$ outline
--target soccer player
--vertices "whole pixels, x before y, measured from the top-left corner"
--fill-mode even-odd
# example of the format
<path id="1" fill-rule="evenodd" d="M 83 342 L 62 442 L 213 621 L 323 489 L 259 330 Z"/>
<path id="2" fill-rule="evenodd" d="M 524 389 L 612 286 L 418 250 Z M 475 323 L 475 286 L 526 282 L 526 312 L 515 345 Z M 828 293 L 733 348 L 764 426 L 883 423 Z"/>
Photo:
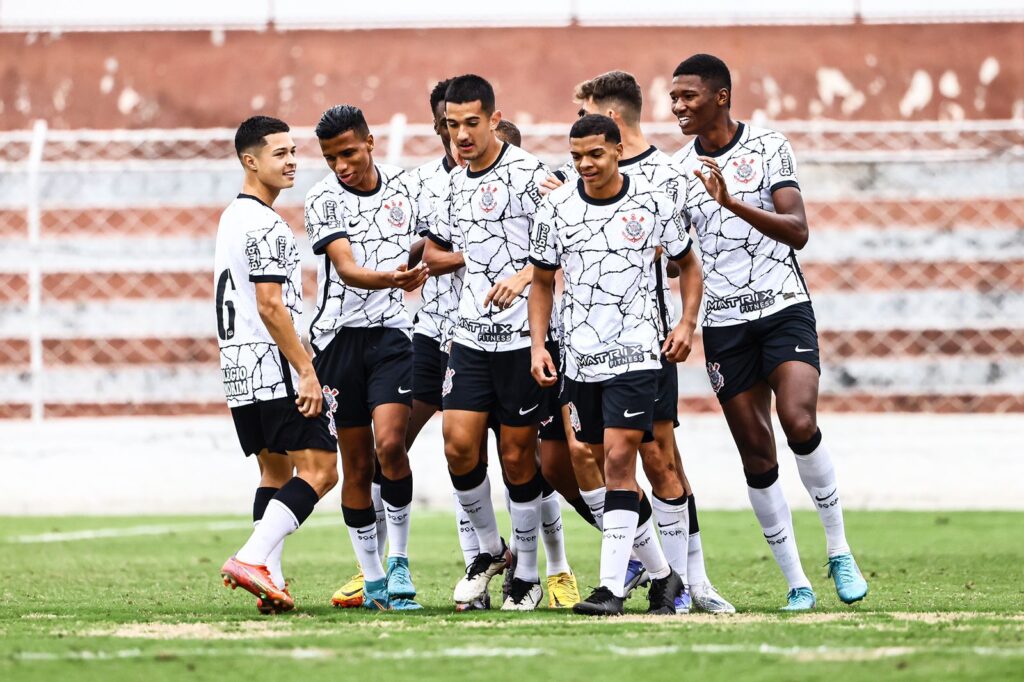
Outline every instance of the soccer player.
<path id="1" fill-rule="evenodd" d="M 771 420 L 771 400 L 774 393 L 777 413 L 800 474 L 825 529 L 830 574 L 841 600 L 849 604 L 864 598 L 868 589 L 847 544 L 835 471 L 816 419 L 820 364 L 815 318 L 809 293 L 794 252 L 807 244 L 808 228 L 791 146 L 783 134 L 734 121 L 731 116 L 731 75 L 725 63 L 712 55 L 696 54 L 679 64 L 673 75 L 670 97 L 683 134 L 696 136 L 675 157 L 690 178 L 687 206 L 700 243 L 707 294 L 703 336 L 709 379 L 722 408 L 742 460 L 752 507 L 774 556 L 790 587 L 784 611 L 809 610 L 817 601 L 800 562 L 790 510 L 778 480 L 778 465 Z"/>
<path id="2" fill-rule="evenodd" d="M 670 563 L 690 589 L 677 598 L 677 611 L 688 611 L 691 600 L 696 610 L 714 613 L 733 613 L 736 609 L 719 594 L 707 577 L 695 500 L 683 467 L 674 429 L 678 426 L 678 377 L 676 365 L 662 356 L 654 418 L 653 440 L 642 443 L 640 451 L 642 464 L 654 492 L 652 504 L 664 550 Z M 668 156 L 647 142 L 640 125 L 642 110 L 642 91 L 634 76 L 622 71 L 612 71 L 578 84 L 573 97 L 580 105 L 580 114 L 604 114 L 615 120 L 622 136 L 623 156 L 619 162 L 619 170 L 626 175 L 644 177 L 676 202 L 677 210 L 684 213 L 688 178 Z M 670 300 L 671 292 L 668 282 L 671 268 L 666 255 L 660 252 L 652 284 L 657 306 L 657 316 L 662 342 L 678 320 L 678 315 Z M 604 486 L 585 490 L 583 494 L 592 507 L 599 504 L 604 492 Z M 636 583 L 641 566 L 634 559 L 630 565 L 627 582 Z M 573 183 L 578 177 L 575 169 L 562 167 L 564 179 Z M 549 179 L 548 186 L 560 184 Z"/>
<path id="3" fill-rule="evenodd" d="M 363 606 L 371 609 L 418 610 L 407 554 L 413 483 L 405 442 L 410 413 L 412 386 L 412 323 L 404 306 L 403 291 L 413 291 L 425 281 L 428 269 L 422 264 L 408 268 L 409 253 L 417 214 L 415 196 L 402 169 L 373 162 L 374 139 L 360 109 L 342 104 L 325 111 L 315 131 L 330 172 L 306 194 L 305 225 L 314 254 L 320 256 L 318 271 L 318 303 L 310 334 L 318 374 L 338 404 L 336 419 L 343 466 L 342 511 L 364 577 Z M 377 461 L 381 469 L 381 490 L 389 542 L 386 573 L 381 563 L 371 486 Z"/>
<path id="4" fill-rule="evenodd" d="M 295 608 L 280 567 L 284 538 L 298 528 L 310 514 L 318 500 L 335 486 L 338 480 L 332 408 L 324 409 L 324 395 L 310 358 L 302 344 L 297 324 L 303 307 L 300 257 L 292 230 L 271 207 L 282 189 L 293 187 L 296 168 L 295 147 L 286 122 L 262 115 L 244 120 L 235 134 L 235 149 L 244 171 L 243 190 L 222 214 L 218 228 L 215 256 L 215 283 L 220 358 L 224 388 L 243 454 L 255 454 L 262 474 L 253 505 L 254 531 L 242 548 L 222 566 L 221 573 L 226 585 L 242 587 L 258 597 L 257 608 L 265 614 Z"/>
<path id="5" fill-rule="evenodd" d="M 531 373 L 540 385 L 553 386 L 558 378 L 555 363 L 544 346 L 552 307 L 554 271 L 563 268 L 565 285 L 563 315 L 565 355 L 563 397 L 569 409 L 570 423 L 582 441 L 603 452 L 606 487 L 599 586 L 588 598 L 574 607 L 575 612 L 588 615 L 622 614 L 627 566 L 631 551 L 635 551 L 651 576 L 649 613 L 675 614 L 675 600 L 685 585 L 669 564 L 652 531 L 649 506 L 641 517 L 639 486 L 635 479 L 637 454 L 644 434 L 652 430 L 661 353 L 674 363 L 684 360 L 689 352 L 701 294 L 699 266 L 674 201 L 643 177 L 622 175 L 618 166 L 623 150 L 618 126 L 607 116 L 585 115 L 570 130 L 571 153 L 580 180 L 553 191 L 537 216 L 531 243 L 531 263 L 535 266 L 529 304 L 532 351 Z M 652 285 L 656 249 L 662 248 L 681 269 L 684 316 L 661 343 Z"/>
<path id="6" fill-rule="evenodd" d="M 540 199 L 539 186 L 548 175 L 544 165 L 535 157 L 495 138 L 494 130 L 501 118 L 490 83 L 477 75 L 465 75 L 453 79 L 446 92 L 446 119 L 452 140 L 468 167 L 452 172 L 446 211 L 441 211 L 423 255 L 434 275 L 457 269 L 452 247 L 460 249 L 466 269 L 450 356 L 442 391 L 445 452 L 453 485 L 479 539 L 480 552 L 453 592 L 456 605 L 483 599 L 491 578 L 507 568 L 511 555 L 498 530 L 485 463 L 480 457 L 479 446 L 492 413 L 500 424 L 499 449 L 511 499 L 511 513 L 518 559 L 509 596 L 502 605 L 503 610 L 534 610 L 544 594 L 539 584 L 537 546 L 541 522 L 542 481 L 535 459 L 538 422 L 545 416 L 546 394 L 529 376 L 530 355 L 525 296 L 533 275 L 528 261 L 529 231 Z"/>
<path id="7" fill-rule="evenodd" d="M 522 144 L 522 136 L 520 131 L 516 125 L 511 121 L 507 119 L 501 119 L 497 124 L 495 130 L 495 137 L 499 140 L 521 148 Z"/>

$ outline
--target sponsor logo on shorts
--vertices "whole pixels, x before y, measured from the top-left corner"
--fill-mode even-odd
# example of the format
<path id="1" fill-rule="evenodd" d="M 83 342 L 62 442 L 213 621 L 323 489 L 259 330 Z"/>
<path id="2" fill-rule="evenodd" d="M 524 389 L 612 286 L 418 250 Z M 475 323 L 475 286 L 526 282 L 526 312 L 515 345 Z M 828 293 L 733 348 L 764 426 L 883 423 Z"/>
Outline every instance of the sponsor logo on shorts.
<path id="1" fill-rule="evenodd" d="M 538 407 L 539 407 L 539 403 L 527 409 L 519 408 L 519 412 L 520 416 L 528 414 L 534 410 Z"/>
<path id="2" fill-rule="evenodd" d="M 609 369 L 625 365 L 644 362 L 646 355 L 641 345 L 623 345 L 599 353 L 581 355 L 578 359 L 578 366 L 582 368 L 608 363 Z"/>
<path id="3" fill-rule="evenodd" d="M 503 323 L 483 323 L 460 319 L 458 325 L 462 328 L 474 333 L 479 341 L 484 342 L 507 342 L 513 340 L 513 329 L 511 324 Z"/>
<path id="4" fill-rule="evenodd" d="M 798 344 L 793 350 L 797 353 L 801 353 L 812 352 L 816 349 L 812 348 L 801 348 Z"/>
<path id="5" fill-rule="evenodd" d="M 724 298 L 709 298 L 706 303 L 706 312 L 709 313 L 738 307 L 740 313 L 753 312 L 771 307 L 775 302 L 776 296 L 773 290 L 764 291 Z"/>
<path id="6" fill-rule="evenodd" d="M 447 368 L 446 370 L 444 379 L 442 385 L 442 397 L 447 396 L 453 390 L 453 378 L 455 374 L 455 370 L 451 368 Z"/>
<path id="7" fill-rule="evenodd" d="M 581 423 L 577 409 L 574 403 L 571 400 L 568 404 L 570 421 L 570 425 L 577 434 L 581 429 Z"/>
<path id="8" fill-rule="evenodd" d="M 403 226 L 405 222 L 405 214 L 403 202 L 399 199 L 393 199 L 392 201 L 384 204 L 384 208 L 388 211 L 387 217 L 390 224 L 394 227 L 399 228 Z"/>
<path id="9" fill-rule="evenodd" d="M 333 437 L 337 437 L 337 429 L 335 419 L 335 414 L 338 408 L 337 396 L 339 392 L 337 389 L 324 385 L 322 389 L 329 425 L 329 431 Z"/>
<path id="10" fill-rule="evenodd" d="M 623 237 L 629 242 L 634 244 L 639 242 L 647 235 L 642 223 L 646 220 L 643 215 L 638 217 L 632 213 L 629 217 L 623 216 L 622 220 L 625 224 L 623 232 Z"/>
<path id="11" fill-rule="evenodd" d="M 644 414 L 644 411 L 631 412 L 628 409 L 624 411 L 623 416 L 626 418 L 632 418 Z"/>
<path id="12" fill-rule="evenodd" d="M 707 362 L 707 370 L 712 389 L 718 394 L 725 384 L 724 378 L 720 370 L 720 363 Z"/>

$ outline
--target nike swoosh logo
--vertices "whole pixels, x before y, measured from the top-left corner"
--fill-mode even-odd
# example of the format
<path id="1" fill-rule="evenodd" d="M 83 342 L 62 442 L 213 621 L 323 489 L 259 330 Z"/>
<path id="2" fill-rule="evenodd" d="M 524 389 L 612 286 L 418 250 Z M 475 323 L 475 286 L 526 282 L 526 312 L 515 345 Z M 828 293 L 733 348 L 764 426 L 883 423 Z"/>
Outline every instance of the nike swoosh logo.
<path id="1" fill-rule="evenodd" d="M 348 225 L 352 228 L 357 227 L 359 223 L 357 222 L 359 221 L 349 221 Z"/>
<path id="2" fill-rule="evenodd" d="M 828 499 L 835 495 L 837 488 L 825 496 L 821 497 L 815 496 L 815 499 L 820 502 Z"/>
<path id="3" fill-rule="evenodd" d="M 405 389 L 402 387 L 398 387 L 397 391 L 398 391 L 399 394 L 407 394 L 411 392 L 411 389 Z"/>
<path id="4" fill-rule="evenodd" d="M 545 528 L 549 528 L 554 526 L 558 524 L 560 520 L 560 519 L 557 520 L 550 523 L 550 524 L 546 523 L 542 523 L 543 527 Z"/>
<path id="5" fill-rule="evenodd" d="M 625 418 L 630 418 L 644 414 L 644 411 L 632 412 L 631 412 L 627 410 L 623 413 Z"/>
<path id="6" fill-rule="evenodd" d="M 539 408 L 539 403 L 528 409 L 524 410 L 521 407 L 519 410 L 519 414 L 521 415 L 525 415 L 531 412 L 537 408 L 538 406 Z"/>
<path id="7" fill-rule="evenodd" d="M 402 510 L 400 509 L 395 509 L 388 507 L 386 507 L 386 511 L 389 513 L 396 513 Z"/>
<path id="8" fill-rule="evenodd" d="M 766 539 L 776 537 L 785 531 L 785 528 L 784 528 L 772 535 L 763 534 Z"/>
<path id="9" fill-rule="evenodd" d="M 566 233 L 565 238 L 567 241 L 570 240 L 577 235 L 584 231 L 584 230 L 581 229 L 571 233 Z"/>
<path id="10" fill-rule="evenodd" d="M 517 528 L 515 528 L 515 532 L 519 534 L 526 534 L 535 531 L 536 527 L 531 528 L 531 529 L 524 531 Z"/>
<path id="11" fill-rule="evenodd" d="M 460 527 L 461 526 L 467 525 L 471 522 L 467 519 L 463 520 L 462 519 L 459 523 Z"/>
<path id="12" fill-rule="evenodd" d="M 812 352 L 815 350 L 812 348 L 806 349 L 802 348 L 798 345 L 797 345 L 794 350 L 798 353 Z"/>
<path id="13" fill-rule="evenodd" d="M 677 520 L 678 521 L 668 524 L 664 524 L 658 523 L 658 527 L 661 528 L 665 528 L 673 526 L 681 522 Z"/>
<path id="14" fill-rule="evenodd" d="M 470 503 L 468 503 L 461 505 L 464 507 L 468 506 L 472 506 L 479 503 L 480 501 L 480 499 L 477 500 Z"/>
<path id="15" fill-rule="evenodd" d="M 624 527 L 608 527 L 604 528 L 604 531 L 608 531 L 623 530 L 627 528 L 628 527 L 622 526 Z"/>

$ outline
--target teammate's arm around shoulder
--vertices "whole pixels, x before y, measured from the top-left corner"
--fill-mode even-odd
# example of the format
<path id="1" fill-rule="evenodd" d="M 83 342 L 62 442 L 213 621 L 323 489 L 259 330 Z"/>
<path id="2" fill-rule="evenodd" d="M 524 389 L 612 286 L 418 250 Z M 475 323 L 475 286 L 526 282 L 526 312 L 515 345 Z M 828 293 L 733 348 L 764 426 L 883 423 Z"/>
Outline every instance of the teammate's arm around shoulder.
<path id="1" fill-rule="evenodd" d="M 291 317 L 283 301 L 282 284 L 278 282 L 262 281 L 255 283 L 256 299 L 258 312 L 263 323 L 291 366 L 295 368 L 299 376 L 298 396 L 296 403 L 301 414 L 306 417 L 316 417 L 320 415 L 322 404 L 322 396 L 321 387 L 308 354 L 295 330 Z M 288 368 L 283 368 L 286 373 Z"/>

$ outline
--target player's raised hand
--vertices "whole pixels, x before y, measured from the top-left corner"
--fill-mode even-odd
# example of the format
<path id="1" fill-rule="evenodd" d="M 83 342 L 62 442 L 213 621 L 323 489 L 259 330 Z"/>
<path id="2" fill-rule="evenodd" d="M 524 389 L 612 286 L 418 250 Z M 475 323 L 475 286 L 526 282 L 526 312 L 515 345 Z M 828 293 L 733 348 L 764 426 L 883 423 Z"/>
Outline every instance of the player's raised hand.
<path id="1" fill-rule="evenodd" d="M 512 306 L 517 298 L 522 294 L 530 280 L 523 276 L 523 271 L 513 276 L 499 281 L 492 286 L 484 300 L 483 305 L 486 306 L 492 303 L 499 308 L 506 309 Z"/>
<path id="2" fill-rule="evenodd" d="M 300 373 L 298 389 L 298 396 L 295 402 L 299 411 L 304 417 L 311 418 L 317 417 L 321 414 L 323 397 L 321 385 L 314 371 L 311 370 L 304 373 Z"/>
<path id="3" fill-rule="evenodd" d="M 557 380 L 557 370 L 549 352 L 544 348 L 531 351 L 531 374 L 537 383 L 543 387 L 549 387 L 554 385 Z"/>
<path id="4" fill-rule="evenodd" d="M 719 204 L 725 207 L 731 202 L 732 198 L 728 191 L 724 176 L 715 159 L 705 156 L 698 156 L 707 171 L 704 173 L 698 168 L 693 171 L 695 176 L 701 181 L 709 195 Z"/>
<path id="5" fill-rule="evenodd" d="M 694 330 L 681 324 L 673 328 L 663 346 L 661 351 L 669 362 L 675 363 L 684 362 L 691 352 Z"/>
<path id="6" fill-rule="evenodd" d="M 426 280 L 429 274 L 429 271 L 425 263 L 421 262 L 411 269 L 404 263 L 399 265 L 397 269 L 393 274 L 393 278 L 395 286 L 406 291 L 413 291 L 419 288 Z"/>
<path id="7" fill-rule="evenodd" d="M 564 184 L 557 176 L 548 176 L 545 181 L 541 185 L 539 191 L 542 196 L 548 194 Z"/>

